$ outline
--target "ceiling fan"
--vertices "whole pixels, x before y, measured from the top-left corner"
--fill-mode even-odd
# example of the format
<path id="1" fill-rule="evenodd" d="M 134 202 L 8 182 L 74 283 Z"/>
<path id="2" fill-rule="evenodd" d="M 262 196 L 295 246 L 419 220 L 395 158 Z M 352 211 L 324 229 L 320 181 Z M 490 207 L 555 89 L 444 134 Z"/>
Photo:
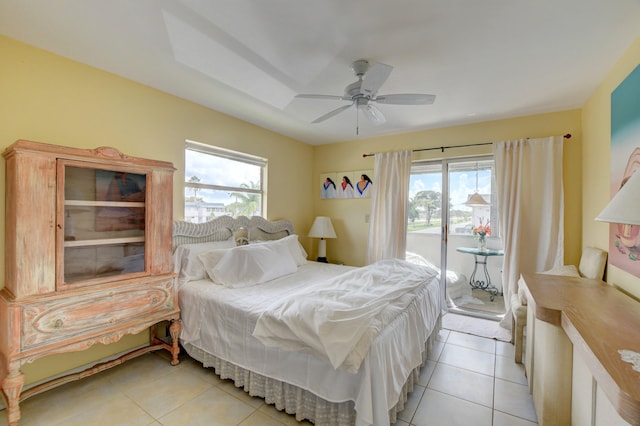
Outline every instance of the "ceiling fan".
<path id="1" fill-rule="evenodd" d="M 296 98 L 337 100 L 349 101 L 350 104 L 339 107 L 315 119 L 312 123 L 320 123 L 354 106 L 363 112 L 366 117 L 373 123 L 377 125 L 382 124 L 386 121 L 384 115 L 371 103 L 401 105 L 431 105 L 437 96 L 429 94 L 399 94 L 377 95 L 378 90 L 387 79 L 394 67 L 379 62 L 370 65 L 367 60 L 362 59 L 352 62 L 351 69 L 358 78 L 357 81 L 346 86 L 343 96 L 314 94 L 299 94 Z"/>

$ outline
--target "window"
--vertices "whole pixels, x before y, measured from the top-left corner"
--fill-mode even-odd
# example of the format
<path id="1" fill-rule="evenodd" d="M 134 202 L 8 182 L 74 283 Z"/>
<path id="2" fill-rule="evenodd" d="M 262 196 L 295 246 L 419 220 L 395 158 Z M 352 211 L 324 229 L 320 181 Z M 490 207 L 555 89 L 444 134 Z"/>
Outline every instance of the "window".
<path id="1" fill-rule="evenodd" d="M 263 215 L 263 207 L 265 203 L 264 188 L 267 160 L 262 158 L 194 142 L 187 141 L 185 149 L 185 201 L 184 220 L 195 223 L 200 223 L 208 221 L 217 216 L 229 215 L 234 217 L 244 215 L 244 216 Z"/>
<path id="2" fill-rule="evenodd" d="M 442 209 L 442 196 L 444 187 L 446 187 L 447 201 L 443 206 L 448 212 L 449 234 L 471 234 L 473 227 L 479 225 L 481 219 L 484 224 L 488 223 L 493 227 L 497 226 L 497 210 L 494 189 L 494 163 L 492 157 L 483 157 L 476 159 L 469 159 L 423 162 L 417 162 L 412 165 L 410 191 L 409 231 L 429 231 L 439 233 L 441 227 Z M 471 205 L 467 204 L 469 196 L 477 192 L 486 201 L 487 205 Z M 449 177 L 445 182 L 444 176 Z"/>

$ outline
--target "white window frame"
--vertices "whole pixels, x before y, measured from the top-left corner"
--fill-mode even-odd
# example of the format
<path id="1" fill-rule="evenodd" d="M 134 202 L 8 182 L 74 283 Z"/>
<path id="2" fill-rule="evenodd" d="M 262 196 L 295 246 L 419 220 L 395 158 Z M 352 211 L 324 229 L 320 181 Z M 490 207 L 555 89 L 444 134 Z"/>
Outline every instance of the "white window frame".
<path id="1" fill-rule="evenodd" d="M 223 158 L 260 167 L 261 168 L 260 179 L 260 188 L 254 189 L 236 186 L 229 186 L 206 183 L 207 182 L 188 182 L 186 174 L 186 154 L 185 157 L 185 179 L 184 186 L 185 190 L 189 188 L 195 188 L 222 191 L 241 192 L 260 194 L 260 215 L 264 217 L 266 209 L 266 181 L 268 160 L 264 158 L 227 149 L 187 140 L 185 143 L 185 152 L 189 150 L 204 154 Z M 184 206 L 186 211 L 186 199 Z"/>

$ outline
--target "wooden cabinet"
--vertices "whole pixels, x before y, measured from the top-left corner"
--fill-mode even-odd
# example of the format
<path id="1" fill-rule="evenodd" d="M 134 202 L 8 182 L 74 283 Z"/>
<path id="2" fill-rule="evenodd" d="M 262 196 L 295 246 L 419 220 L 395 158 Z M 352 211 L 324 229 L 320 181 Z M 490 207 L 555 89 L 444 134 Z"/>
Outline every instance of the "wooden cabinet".
<path id="1" fill-rule="evenodd" d="M 27 141 L 18 141 L 4 151 L 6 163 L 5 277 L 5 286 L 0 293 L 0 378 L 10 424 L 17 424 L 20 417 L 19 401 L 62 383 L 92 374 L 152 350 L 166 349 L 172 352 L 172 365 L 178 364 L 179 309 L 171 256 L 173 167 L 170 163 L 130 157 L 112 148 L 83 149 L 69 148 Z M 83 350 L 97 343 L 111 344 L 127 334 L 136 333 L 151 328 L 150 344 L 114 360 L 73 375 L 23 391 L 24 377 L 20 370 L 23 364 L 51 354 Z M 167 343 L 155 336 L 155 325 L 163 321 L 171 321 L 170 332 L 173 342 Z"/>
<path id="2" fill-rule="evenodd" d="M 611 286 L 599 280 L 539 274 L 523 274 L 528 303 L 526 368 L 540 425 L 640 425 L 640 372 L 634 371 L 632 364 L 623 361 L 619 350 L 627 350 L 640 353 L 640 339 L 635 331 L 640 329 L 640 303 Z"/>

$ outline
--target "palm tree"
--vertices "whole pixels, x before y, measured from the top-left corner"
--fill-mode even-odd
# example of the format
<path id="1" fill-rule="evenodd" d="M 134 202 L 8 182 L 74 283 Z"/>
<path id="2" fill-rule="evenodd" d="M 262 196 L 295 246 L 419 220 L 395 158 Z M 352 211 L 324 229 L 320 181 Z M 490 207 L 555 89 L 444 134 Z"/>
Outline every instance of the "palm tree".
<path id="1" fill-rule="evenodd" d="M 243 215 L 247 216 L 251 216 L 258 212 L 261 204 L 260 194 L 251 192 L 233 192 L 229 195 L 235 198 L 235 202 L 227 206 L 227 210 L 231 212 L 235 216 Z M 259 183 L 251 181 L 247 184 L 240 184 L 240 188 L 255 189 L 259 189 Z"/>
<path id="2" fill-rule="evenodd" d="M 189 180 L 188 182 L 193 183 L 199 183 L 200 181 L 200 179 L 196 176 L 192 176 Z M 194 187 L 192 189 L 194 194 L 193 197 L 194 201 L 197 201 L 197 192 L 198 192 L 200 188 Z"/>

